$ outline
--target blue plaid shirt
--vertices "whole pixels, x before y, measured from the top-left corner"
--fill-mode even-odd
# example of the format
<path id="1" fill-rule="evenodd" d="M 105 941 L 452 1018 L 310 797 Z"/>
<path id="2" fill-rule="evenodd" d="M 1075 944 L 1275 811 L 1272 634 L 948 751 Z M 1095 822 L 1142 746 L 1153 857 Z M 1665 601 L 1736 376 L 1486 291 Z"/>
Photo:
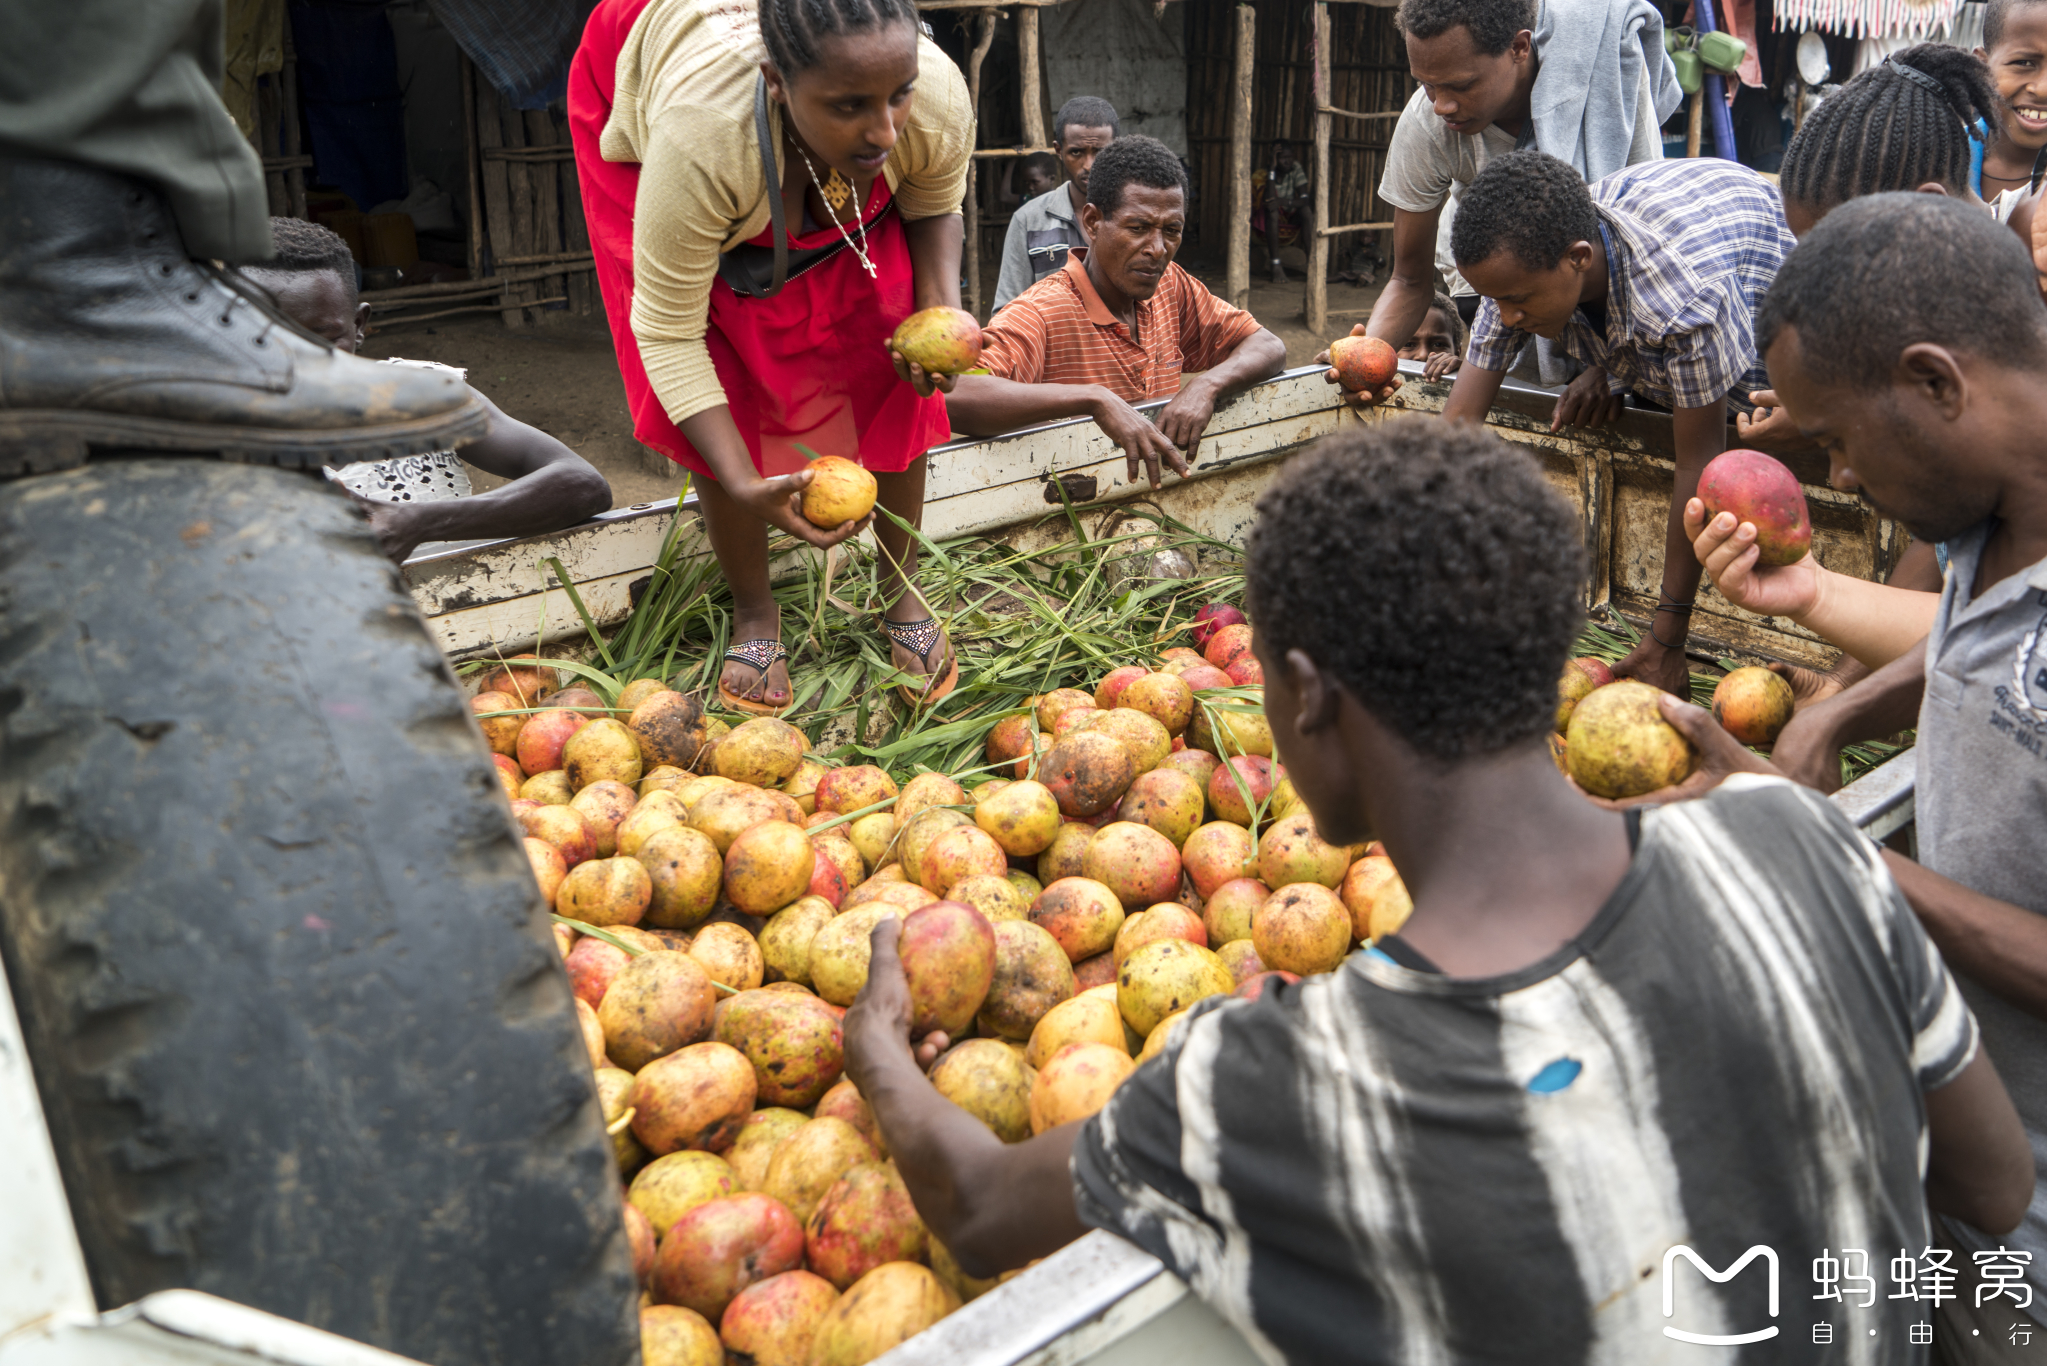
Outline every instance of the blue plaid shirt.
<path id="1" fill-rule="evenodd" d="M 1749 168 L 1716 157 L 1643 162 L 1606 176 L 1591 186 L 1608 258 L 1609 284 L 1604 332 L 1594 327 L 1582 310 L 1574 314 L 1559 340 L 1570 356 L 1608 371 L 1611 393 L 1634 392 L 1668 408 L 1696 408 L 1726 401 L 1743 410 L 1752 408 L 1749 392 L 1770 384 L 1755 345 L 1754 315 L 1793 243 L 1776 187 Z M 1495 301 L 1485 299 L 1474 321 L 1467 360 L 1486 370 L 1507 371 L 1531 335 L 1503 325 Z"/>

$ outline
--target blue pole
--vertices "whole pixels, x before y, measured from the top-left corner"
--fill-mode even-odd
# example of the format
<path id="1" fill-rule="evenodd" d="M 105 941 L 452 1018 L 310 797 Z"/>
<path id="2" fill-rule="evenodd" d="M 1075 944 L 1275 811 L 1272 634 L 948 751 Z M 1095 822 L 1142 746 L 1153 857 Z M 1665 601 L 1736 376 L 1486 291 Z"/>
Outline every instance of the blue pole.
<path id="1" fill-rule="evenodd" d="M 1727 106 L 1723 77 L 1716 72 L 1709 71 L 1705 76 L 1701 96 L 1706 102 L 1712 126 L 1715 155 L 1725 159 L 1737 160 L 1730 113 Z M 1713 0 L 1695 0 L 1695 28 L 1700 35 L 1717 31 Z"/>

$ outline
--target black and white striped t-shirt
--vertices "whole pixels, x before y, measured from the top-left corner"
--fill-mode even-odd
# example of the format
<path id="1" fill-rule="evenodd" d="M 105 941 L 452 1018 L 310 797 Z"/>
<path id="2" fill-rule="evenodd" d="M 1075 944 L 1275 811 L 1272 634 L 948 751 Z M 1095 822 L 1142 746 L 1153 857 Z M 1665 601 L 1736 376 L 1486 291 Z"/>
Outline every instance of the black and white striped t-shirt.
<path id="1" fill-rule="evenodd" d="M 1976 1027 L 1939 958 L 1866 841 L 1819 796 L 1777 780 L 1738 779 L 1704 800 L 1646 812 L 1629 872 L 1579 940 L 1541 963 L 1493 980 L 1450 979 L 1362 952 L 1337 972 L 1249 1002 L 1206 1002 L 1166 1052 L 1139 1070 L 1084 1129 L 1072 1163 L 1082 1217 L 1159 1255 L 1274 1363 L 1923 1363 L 1928 1304 L 1907 1296 L 1930 1238 L 1921 1184 L 1926 1138 L 1922 1092 L 1952 1079 L 1975 1054 Z M 1699 1263 L 1724 1274 L 1755 1247 L 1768 1248 L 1735 1277 L 1709 1281 Z"/>

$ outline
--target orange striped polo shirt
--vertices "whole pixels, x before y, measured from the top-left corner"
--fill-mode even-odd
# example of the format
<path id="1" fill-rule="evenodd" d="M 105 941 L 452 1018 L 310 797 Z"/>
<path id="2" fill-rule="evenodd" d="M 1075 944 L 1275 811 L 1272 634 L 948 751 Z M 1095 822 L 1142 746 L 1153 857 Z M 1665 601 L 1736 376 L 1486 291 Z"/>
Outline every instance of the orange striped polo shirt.
<path id="1" fill-rule="evenodd" d="M 1178 264 L 1169 264 L 1152 298 L 1136 304 L 1136 337 L 1105 307 L 1085 271 L 1086 248 L 1072 248 L 1065 267 L 1033 285 L 1000 310 L 983 330 L 982 364 L 991 374 L 1022 383 L 1099 384 L 1130 403 L 1172 396 L 1179 391 L 1182 373 L 1210 370 L 1261 327 L 1252 315 L 1221 300 Z"/>

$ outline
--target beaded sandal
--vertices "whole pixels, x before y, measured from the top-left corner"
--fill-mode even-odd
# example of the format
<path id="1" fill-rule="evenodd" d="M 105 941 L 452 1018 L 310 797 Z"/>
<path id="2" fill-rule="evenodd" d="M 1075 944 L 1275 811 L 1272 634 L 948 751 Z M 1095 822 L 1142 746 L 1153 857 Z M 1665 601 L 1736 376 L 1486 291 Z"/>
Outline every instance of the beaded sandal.
<path id="1" fill-rule="evenodd" d="M 928 617 L 915 622 L 899 623 L 883 617 L 882 624 L 886 633 L 895 644 L 917 655 L 928 671 L 931 666 L 931 654 L 943 638 L 943 633 L 936 619 Z M 920 692 L 908 685 L 898 685 L 897 691 L 913 709 L 931 706 L 954 690 L 959 676 L 959 664 L 956 651 L 952 655 L 948 672 L 943 678 L 927 679 L 925 690 Z"/>
<path id="2" fill-rule="evenodd" d="M 723 659 L 742 663 L 757 670 L 763 680 L 774 664 L 787 659 L 787 650 L 778 640 L 763 638 L 736 643 L 725 651 Z M 742 697 L 726 687 L 721 678 L 718 689 L 721 700 L 730 709 L 760 716 L 779 717 L 788 707 L 788 702 L 778 705 Z"/>

